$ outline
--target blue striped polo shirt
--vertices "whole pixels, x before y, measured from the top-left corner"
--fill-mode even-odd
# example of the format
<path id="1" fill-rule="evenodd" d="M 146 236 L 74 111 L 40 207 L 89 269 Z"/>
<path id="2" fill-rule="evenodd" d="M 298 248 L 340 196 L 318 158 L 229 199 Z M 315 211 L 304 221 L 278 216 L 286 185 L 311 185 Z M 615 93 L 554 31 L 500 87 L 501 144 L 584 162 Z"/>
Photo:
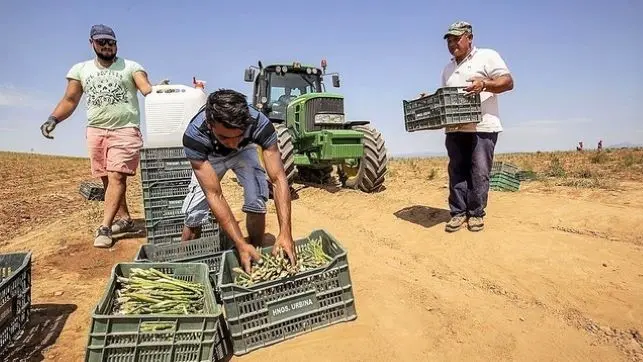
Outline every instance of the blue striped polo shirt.
<path id="1" fill-rule="evenodd" d="M 189 123 L 183 136 L 183 146 L 186 157 L 191 160 L 207 160 L 209 156 L 216 157 L 229 155 L 237 150 L 229 148 L 217 140 L 207 125 L 205 114 L 205 107 L 203 107 Z M 240 149 L 250 143 L 255 143 L 265 149 L 273 145 L 277 142 L 277 133 L 271 121 L 262 113 L 254 107 L 249 106 L 250 115 L 254 122 L 246 130 L 243 138 L 238 147 Z"/>

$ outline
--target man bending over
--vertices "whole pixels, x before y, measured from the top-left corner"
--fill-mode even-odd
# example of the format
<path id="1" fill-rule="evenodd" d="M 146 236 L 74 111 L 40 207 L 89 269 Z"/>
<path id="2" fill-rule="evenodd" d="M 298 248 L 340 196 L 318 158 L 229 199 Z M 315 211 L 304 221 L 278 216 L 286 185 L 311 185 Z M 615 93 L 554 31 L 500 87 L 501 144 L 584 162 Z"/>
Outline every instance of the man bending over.
<path id="1" fill-rule="evenodd" d="M 275 191 L 274 197 L 280 229 L 273 252 L 275 254 L 282 248 L 294 265 L 296 259 L 291 230 L 291 203 L 289 187 L 277 143 L 277 134 L 270 120 L 263 114 L 247 104 L 246 97 L 242 94 L 233 90 L 222 89 L 209 94 L 206 104 L 192 120 L 187 127 L 183 137 L 184 151 L 194 170 L 189 188 L 189 192 L 184 201 L 182 212 L 186 214 L 182 238 L 184 241 L 200 237 L 201 226 L 209 220 L 209 209 L 219 223 L 221 229 L 231 238 L 239 253 L 241 263 L 245 270 L 249 272 L 251 260 L 260 258 L 254 246 L 260 246 L 263 242 L 265 226 L 266 203 L 269 195 L 266 171 Z M 244 203 L 242 209 L 246 214 L 246 227 L 251 244 L 246 242 L 223 194 L 220 181 L 229 168 L 233 171 L 243 188 L 244 194 Z M 266 168 L 261 167 L 256 148 L 258 144 L 263 150 L 262 155 Z"/>

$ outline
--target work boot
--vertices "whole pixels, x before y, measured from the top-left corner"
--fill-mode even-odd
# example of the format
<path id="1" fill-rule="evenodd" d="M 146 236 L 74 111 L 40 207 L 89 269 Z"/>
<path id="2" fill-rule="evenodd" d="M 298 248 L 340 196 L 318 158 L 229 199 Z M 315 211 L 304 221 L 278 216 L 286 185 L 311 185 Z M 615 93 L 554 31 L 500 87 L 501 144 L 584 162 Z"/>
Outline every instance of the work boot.
<path id="1" fill-rule="evenodd" d="M 112 223 L 111 230 L 112 234 L 119 234 L 127 232 L 134 231 L 134 224 L 132 220 L 130 219 L 124 219 L 122 218 L 118 220 L 113 224 Z"/>
<path id="2" fill-rule="evenodd" d="M 446 225 L 445 227 L 445 231 L 448 232 L 454 232 L 459 230 L 466 221 L 466 215 L 462 214 L 463 215 L 456 215 L 452 217 Z"/>
<path id="3" fill-rule="evenodd" d="M 101 225 L 97 230 L 95 236 L 94 246 L 100 248 L 107 248 L 111 247 L 113 242 L 112 237 L 112 233 L 110 228 Z"/>
<path id="4" fill-rule="evenodd" d="M 468 229 L 471 231 L 475 232 L 480 231 L 484 229 L 484 224 L 483 217 L 470 217 L 468 220 Z"/>

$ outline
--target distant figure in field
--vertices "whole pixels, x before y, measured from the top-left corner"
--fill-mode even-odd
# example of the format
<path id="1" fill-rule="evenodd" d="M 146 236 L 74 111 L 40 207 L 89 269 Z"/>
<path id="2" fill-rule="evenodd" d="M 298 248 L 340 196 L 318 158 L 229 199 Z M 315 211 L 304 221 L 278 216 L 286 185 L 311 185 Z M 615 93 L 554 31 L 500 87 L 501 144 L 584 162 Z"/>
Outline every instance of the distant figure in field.
<path id="1" fill-rule="evenodd" d="M 143 140 L 140 130 L 140 112 L 137 94 L 138 90 L 145 96 L 153 91 L 145 69 L 137 62 L 117 56 L 117 42 L 114 31 L 110 27 L 103 25 L 93 25 L 90 31 L 89 43 L 96 55 L 94 59 L 76 63 L 66 75 L 68 81 L 64 96 L 47 120 L 40 128 L 44 137 L 52 139 L 51 133 L 59 123 L 71 116 L 78 105 L 84 92 L 87 96 L 87 118 L 86 139 L 91 165 L 92 176 L 101 178 L 105 188 L 104 217 L 95 234 L 94 247 L 109 248 L 113 243 L 112 235 L 133 231 L 134 225 L 128 210 L 125 196 L 126 192 L 127 177 L 135 175 L 138 166 Z"/>
<path id="2" fill-rule="evenodd" d="M 472 123 L 461 125 L 447 126 L 445 144 L 449 159 L 448 169 L 449 179 L 449 195 L 448 199 L 451 217 L 450 221 L 446 224 L 445 231 L 452 232 L 459 230 L 466 222 L 470 231 L 479 231 L 484 229 L 483 219 L 486 215 L 485 209 L 487 205 L 490 175 L 498 134 L 503 131 L 498 108 L 498 95 L 513 89 L 514 85 L 511 73 L 501 56 L 495 50 L 487 48 L 479 48 L 473 45 L 472 25 L 462 20 L 450 25 L 444 36 L 449 52 L 453 56 L 442 72 L 441 87 L 466 87 L 465 90 L 471 94 L 480 94 L 482 114 L 482 121 L 477 124 Z"/>
<path id="3" fill-rule="evenodd" d="M 579 146 L 575 147 L 577 148 L 577 151 L 582 152 L 583 150 L 583 142 L 581 142 L 583 141 L 579 142 Z"/>
<path id="4" fill-rule="evenodd" d="M 602 144 L 602 140 L 599 140 L 597 148 L 598 151 L 602 151 L 603 147 Z"/>

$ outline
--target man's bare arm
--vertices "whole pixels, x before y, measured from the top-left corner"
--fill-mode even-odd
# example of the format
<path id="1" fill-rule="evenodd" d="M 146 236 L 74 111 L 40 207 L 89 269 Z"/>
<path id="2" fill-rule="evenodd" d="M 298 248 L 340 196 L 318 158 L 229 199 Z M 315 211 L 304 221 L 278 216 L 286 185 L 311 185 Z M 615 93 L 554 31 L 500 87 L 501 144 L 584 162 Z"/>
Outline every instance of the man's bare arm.
<path id="1" fill-rule="evenodd" d="M 141 93 L 145 96 L 152 92 L 152 86 L 148 79 L 147 73 L 143 71 L 138 71 L 133 74 L 133 78 L 137 88 Z"/>
<path id="2" fill-rule="evenodd" d="M 486 86 L 485 90 L 489 92 L 498 94 L 501 93 L 512 90 L 514 86 L 513 77 L 509 74 L 505 74 L 491 80 L 484 80 Z"/>
<path id="3" fill-rule="evenodd" d="M 230 236 L 237 247 L 246 243 L 240 229 L 222 192 L 221 186 L 215 171 L 208 161 L 199 161 L 191 160 L 192 167 L 199 183 L 202 188 L 209 206 L 212 211 L 214 216 L 224 231 Z"/>
<path id="4" fill-rule="evenodd" d="M 291 202 L 289 186 L 282 162 L 280 152 L 276 143 L 272 146 L 263 150 L 263 157 L 266 170 L 270 180 L 273 184 L 275 202 L 280 229 L 279 233 L 292 238 L 291 224 Z"/>
<path id="5" fill-rule="evenodd" d="M 55 108 L 51 115 L 57 119 L 59 123 L 71 116 L 77 107 L 79 103 L 83 93 L 82 85 L 80 81 L 73 79 L 68 79 L 68 81 L 64 96 L 59 102 Z"/>

